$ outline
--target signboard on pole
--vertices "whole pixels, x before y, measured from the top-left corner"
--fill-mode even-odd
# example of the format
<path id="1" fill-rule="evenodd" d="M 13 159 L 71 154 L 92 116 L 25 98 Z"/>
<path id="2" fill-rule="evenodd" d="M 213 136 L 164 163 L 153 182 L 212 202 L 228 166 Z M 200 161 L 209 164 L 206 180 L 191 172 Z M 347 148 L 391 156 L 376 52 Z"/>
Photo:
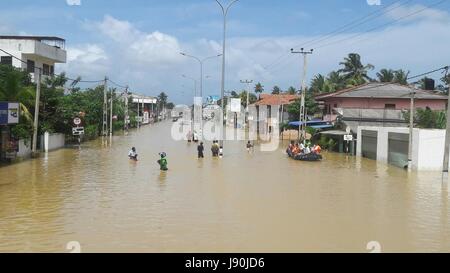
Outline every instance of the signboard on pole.
<path id="1" fill-rule="evenodd" d="M 241 99 L 237 98 L 231 98 L 230 107 L 230 111 L 236 113 L 240 113 L 241 111 Z"/>
<path id="2" fill-rule="evenodd" d="M 344 141 L 353 141 L 353 135 L 349 134 L 350 135 L 344 135 Z"/>
<path id="3" fill-rule="evenodd" d="M 0 102 L 0 125 L 18 124 L 19 122 L 19 116 L 20 112 L 19 103 L 11 102 Z"/>

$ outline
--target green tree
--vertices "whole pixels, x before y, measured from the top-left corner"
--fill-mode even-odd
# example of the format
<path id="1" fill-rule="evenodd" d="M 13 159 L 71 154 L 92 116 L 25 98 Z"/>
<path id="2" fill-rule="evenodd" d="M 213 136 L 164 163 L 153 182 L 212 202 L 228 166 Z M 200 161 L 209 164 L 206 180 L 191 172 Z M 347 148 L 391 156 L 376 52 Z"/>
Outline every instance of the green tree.
<path id="1" fill-rule="evenodd" d="M 404 85 L 407 85 L 408 83 L 408 78 L 410 73 L 409 71 L 405 71 L 401 69 L 394 72 L 394 77 L 393 81 L 396 83 Z"/>
<path id="2" fill-rule="evenodd" d="M 360 55 L 356 53 L 351 53 L 346 57 L 345 57 L 343 62 L 340 62 L 340 65 L 344 67 L 338 71 L 343 74 L 344 79 L 347 81 L 347 85 L 354 85 L 363 84 L 372 79 L 368 75 L 368 71 L 374 69 L 374 66 L 370 64 L 364 65 L 362 64 Z"/>
<path id="3" fill-rule="evenodd" d="M 291 86 L 290 86 L 287 91 L 287 92 L 289 95 L 293 95 L 297 94 L 297 91 L 295 87 Z"/>
<path id="4" fill-rule="evenodd" d="M 264 92 L 264 86 L 262 86 L 262 85 L 259 81 L 255 86 L 254 90 L 256 94 L 260 95 L 260 94 Z"/>
<path id="5" fill-rule="evenodd" d="M 158 96 L 157 98 L 158 100 L 159 109 L 163 109 L 166 105 L 168 101 L 168 96 L 164 93 L 166 92 L 161 92 Z"/>
<path id="6" fill-rule="evenodd" d="M 240 100 L 241 98 L 241 103 L 243 107 L 247 107 L 247 91 L 242 91 L 239 95 Z M 253 93 L 249 93 L 249 103 L 250 105 L 256 102 L 257 100 L 257 96 Z"/>
<path id="7" fill-rule="evenodd" d="M 325 93 L 338 91 L 341 90 L 346 87 L 345 80 L 344 78 L 339 71 L 333 71 L 329 73 L 327 77 L 323 92 Z"/>
<path id="8" fill-rule="evenodd" d="M 273 95 L 277 95 L 281 93 L 281 89 L 277 86 L 274 86 L 272 90 L 272 93 Z"/>
<path id="9" fill-rule="evenodd" d="M 322 92 L 323 92 L 325 86 L 327 81 L 325 77 L 321 74 L 317 74 L 312 80 L 310 85 L 310 89 L 313 93 L 318 94 Z"/>
<path id="10" fill-rule="evenodd" d="M 389 82 L 393 82 L 395 78 L 395 71 L 391 69 L 382 69 L 378 72 L 377 73 L 377 77 L 380 82 L 385 82 L 383 83 Z"/>

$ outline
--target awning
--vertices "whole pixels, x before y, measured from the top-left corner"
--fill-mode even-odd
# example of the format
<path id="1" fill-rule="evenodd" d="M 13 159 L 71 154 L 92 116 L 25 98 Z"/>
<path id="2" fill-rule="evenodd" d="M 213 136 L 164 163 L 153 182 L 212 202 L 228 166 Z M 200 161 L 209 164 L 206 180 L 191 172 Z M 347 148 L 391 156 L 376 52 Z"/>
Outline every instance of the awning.
<path id="1" fill-rule="evenodd" d="M 331 131 L 326 131 L 320 132 L 320 134 L 327 135 L 342 136 L 347 135 L 349 134 L 345 131 L 337 130 L 329 130 Z"/>
<path id="2" fill-rule="evenodd" d="M 308 126 L 314 129 L 324 129 L 333 128 L 334 126 L 330 124 L 326 124 L 322 125 L 316 125 Z"/>
<path id="3" fill-rule="evenodd" d="M 310 120 L 312 121 L 308 121 L 304 124 L 309 127 L 320 126 L 329 126 L 334 127 L 329 123 L 331 122 L 320 120 Z M 303 125 L 303 122 L 295 121 L 291 122 L 289 122 L 288 126 L 295 126 L 297 127 Z M 327 128 L 331 128 L 329 127 L 324 127 Z"/>

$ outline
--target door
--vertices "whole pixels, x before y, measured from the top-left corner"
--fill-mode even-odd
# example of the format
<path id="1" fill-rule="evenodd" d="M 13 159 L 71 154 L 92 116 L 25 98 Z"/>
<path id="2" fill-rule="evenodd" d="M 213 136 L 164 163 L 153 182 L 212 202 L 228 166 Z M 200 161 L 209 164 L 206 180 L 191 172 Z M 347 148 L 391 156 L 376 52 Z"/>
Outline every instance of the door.
<path id="1" fill-rule="evenodd" d="M 361 134 L 362 142 L 361 149 L 361 153 L 363 157 L 375 160 L 377 159 L 377 139 L 378 135 L 377 131 L 363 130 L 362 130 Z"/>
<path id="2" fill-rule="evenodd" d="M 388 133 L 388 163 L 395 166 L 403 168 L 408 165 L 408 161 L 409 139 L 409 134 L 399 133 Z"/>

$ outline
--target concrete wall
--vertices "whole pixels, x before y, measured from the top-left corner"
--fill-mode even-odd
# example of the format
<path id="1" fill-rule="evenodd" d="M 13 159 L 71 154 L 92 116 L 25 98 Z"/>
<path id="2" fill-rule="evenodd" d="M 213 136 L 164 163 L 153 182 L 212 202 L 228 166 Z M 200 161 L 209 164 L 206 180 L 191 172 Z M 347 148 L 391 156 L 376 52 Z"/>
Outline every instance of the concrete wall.
<path id="1" fill-rule="evenodd" d="M 24 140 L 19 140 L 19 150 L 17 154 L 17 157 L 22 158 L 27 158 L 31 156 L 31 151 L 32 153 L 31 146 L 31 140 L 28 140 L 26 144 Z"/>
<path id="2" fill-rule="evenodd" d="M 63 134 L 51 134 L 45 133 L 41 138 L 41 147 L 44 152 L 46 152 L 62 148 L 65 146 L 65 135 Z"/>
<path id="3" fill-rule="evenodd" d="M 413 140 L 412 163 L 413 169 L 423 171 L 441 171 L 443 162 L 445 135 L 445 130 L 419 129 L 415 128 L 413 131 Z M 358 126 L 357 147 L 357 156 L 361 156 L 362 139 L 361 134 L 362 130 L 378 131 L 377 146 L 377 161 L 388 163 L 389 133 L 396 133 L 409 134 L 409 128 L 393 127 Z"/>

